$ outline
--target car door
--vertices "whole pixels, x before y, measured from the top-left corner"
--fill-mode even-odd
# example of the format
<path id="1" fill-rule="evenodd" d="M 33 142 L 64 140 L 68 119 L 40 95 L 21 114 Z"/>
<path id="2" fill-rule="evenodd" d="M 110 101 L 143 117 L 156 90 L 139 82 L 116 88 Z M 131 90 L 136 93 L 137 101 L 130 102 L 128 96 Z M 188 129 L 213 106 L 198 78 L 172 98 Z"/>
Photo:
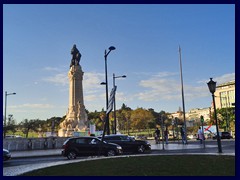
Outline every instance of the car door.
<path id="1" fill-rule="evenodd" d="M 89 144 L 87 139 L 85 138 L 80 138 L 76 139 L 75 145 L 78 151 L 78 154 L 81 156 L 85 156 L 90 154 L 89 149 Z"/>
<path id="2" fill-rule="evenodd" d="M 104 150 L 103 147 L 103 143 L 99 140 L 96 138 L 89 138 L 89 153 L 92 155 L 102 155 Z"/>
<path id="3" fill-rule="evenodd" d="M 135 152 L 137 148 L 137 144 L 128 136 L 121 136 L 121 141 L 125 148 L 125 151 L 128 152 Z"/>
<path id="4" fill-rule="evenodd" d="M 115 143 L 121 146 L 124 152 L 128 152 L 132 151 L 132 146 L 130 141 L 127 137 L 129 136 L 121 135 L 117 135 L 119 136 L 114 136 L 108 137 L 110 142 Z"/>

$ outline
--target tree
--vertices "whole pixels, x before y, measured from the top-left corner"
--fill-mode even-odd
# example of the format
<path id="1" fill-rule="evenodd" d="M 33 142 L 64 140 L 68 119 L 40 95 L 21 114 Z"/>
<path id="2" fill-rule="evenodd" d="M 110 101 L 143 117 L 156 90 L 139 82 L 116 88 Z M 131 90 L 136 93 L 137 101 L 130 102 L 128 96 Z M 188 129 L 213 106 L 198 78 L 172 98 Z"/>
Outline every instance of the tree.
<path id="1" fill-rule="evenodd" d="M 88 116 L 90 123 L 95 124 L 96 126 L 96 130 L 103 130 L 104 126 L 105 111 L 104 113 L 104 111 L 103 108 L 101 112 L 97 112 L 96 110 L 93 112 L 89 112 Z"/>
<path id="2" fill-rule="evenodd" d="M 42 122 L 38 119 L 33 119 L 31 120 L 25 119 L 21 122 L 19 123 L 21 124 L 19 124 L 22 130 L 22 131 L 26 136 L 26 138 L 28 138 L 28 134 L 30 130 L 37 131 L 40 123 Z"/>
<path id="3" fill-rule="evenodd" d="M 57 126 L 58 128 L 63 118 L 59 117 L 51 117 L 51 118 L 46 120 L 44 123 L 44 131 L 49 131 L 54 132 Z"/>
<path id="4" fill-rule="evenodd" d="M 6 125 L 6 127 L 3 127 L 3 132 L 6 132 L 3 134 L 5 134 L 9 131 L 10 131 L 14 134 L 16 131 L 16 126 L 17 128 L 16 123 L 16 122 L 14 118 L 13 119 L 13 115 L 9 115 Z"/>
<path id="5" fill-rule="evenodd" d="M 217 113 L 219 122 L 219 128 L 225 129 L 223 130 L 226 131 L 232 129 L 235 124 L 233 123 L 235 119 L 234 108 L 235 107 L 231 107 L 229 108 L 225 108 L 217 109 Z"/>
<path id="6" fill-rule="evenodd" d="M 138 109 L 132 111 L 131 116 L 131 124 L 132 128 L 140 130 L 141 129 L 147 129 L 148 127 L 148 123 L 152 121 L 154 118 L 152 114 L 149 110 L 146 110 L 142 108 L 138 108 Z"/>
<path id="7" fill-rule="evenodd" d="M 152 113 L 153 117 L 154 117 L 152 121 L 150 122 L 149 122 L 148 126 L 149 124 L 149 128 L 155 128 L 157 124 L 160 125 L 159 117 L 159 113 L 155 112 L 153 108 L 149 108 L 148 111 L 150 111 Z"/>

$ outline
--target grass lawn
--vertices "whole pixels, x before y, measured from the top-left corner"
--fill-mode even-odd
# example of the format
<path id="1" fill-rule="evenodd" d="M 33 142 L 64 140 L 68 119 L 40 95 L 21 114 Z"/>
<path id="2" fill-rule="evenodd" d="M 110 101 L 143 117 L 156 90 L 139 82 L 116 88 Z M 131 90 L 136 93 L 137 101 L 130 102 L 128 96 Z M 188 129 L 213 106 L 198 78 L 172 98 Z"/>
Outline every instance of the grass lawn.
<path id="1" fill-rule="evenodd" d="M 190 155 L 159 155 L 155 156 L 126 157 L 118 158 L 106 159 L 80 162 L 56 166 L 33 171 L 28 173 L 23 174 L 22 176 L 235 176 L 235 156 L 226 156 Z"/>

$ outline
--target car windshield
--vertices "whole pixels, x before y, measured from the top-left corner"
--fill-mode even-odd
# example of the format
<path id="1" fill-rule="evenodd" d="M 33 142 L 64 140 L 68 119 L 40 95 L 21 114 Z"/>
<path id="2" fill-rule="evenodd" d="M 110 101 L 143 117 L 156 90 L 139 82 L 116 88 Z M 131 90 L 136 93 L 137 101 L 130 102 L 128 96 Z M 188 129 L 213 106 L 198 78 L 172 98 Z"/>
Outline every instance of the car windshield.
<path id="1" fill-rule="evenodd" d="M 95 138 L 98 139 L 100 142 L 101 140 L 101 138 L 97 137 Z M 102 142 L 106 143 L 108 142 L 104 141 Z"/>
<path id="2" fill-rule="evenodd" d="M 134 141 L 134 139 L 129 136 L 121 136 L 121 140 L 126 141 Z"/>

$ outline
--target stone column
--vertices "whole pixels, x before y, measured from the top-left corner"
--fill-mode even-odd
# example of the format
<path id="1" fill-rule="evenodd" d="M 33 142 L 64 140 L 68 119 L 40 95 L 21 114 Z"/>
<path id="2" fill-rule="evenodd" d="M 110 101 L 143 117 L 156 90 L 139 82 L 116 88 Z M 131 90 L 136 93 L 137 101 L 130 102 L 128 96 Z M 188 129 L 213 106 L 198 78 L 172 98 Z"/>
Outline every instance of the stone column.
<path id="1" fill-rule="evenodd" d="M 83 76 L 84 73 L 79 63 L 81 55 L 77 49 L 75 44 L 72 49 L 71 53 L 73 56 L 71 61 L 70 68 L 68 73 L 69 83 L 69 105 L 65 120 L 60 124 L 60 129 L 58 135 L 60 136 L 64 136 L 64 137 L 73 135 L 74 131 L 86 130 L 87 115 L 85 109 L 83 97 L 83 88 L 82 84 Z"/>

